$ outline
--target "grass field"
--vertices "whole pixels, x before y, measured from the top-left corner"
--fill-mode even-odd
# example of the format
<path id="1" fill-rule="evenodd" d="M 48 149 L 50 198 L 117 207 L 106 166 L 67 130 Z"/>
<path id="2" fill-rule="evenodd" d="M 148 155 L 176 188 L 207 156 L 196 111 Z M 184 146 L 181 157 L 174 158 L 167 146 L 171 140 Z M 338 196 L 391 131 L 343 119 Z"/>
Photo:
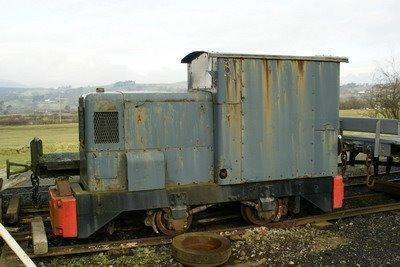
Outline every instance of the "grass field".
<path id="1" fill-rule="evenodd" d="M 339 112 L 340 116 L 345 117 L 369 117 L 370 115 L 368 110 L 362 109 L 351 109 L 349 110 L 340 110 Z"/>
<path id="2" fill-rule="evenodd" d="M 45 153 L 68 151 L 78 151 L 78 125 L 75 123 L 71 123 L 67 124 L 32 125 L 16 126 L 0 126 L 0 169 L 5 167 L 5 163 L 6 159 L 16 162 L 25 163 L 29 161 L 29 143 L 34 137 L 38 137 L 42 139 Z M 362 117 L 367 115 L 366 110 L 340 110 L 340 116 L 345 116 Z"/>
<path id="3" fill-rule="evenodd" d="M 10 126 L 0 126 L 0 169 L 4 167 L 6 159 L 9 159 L 14 162 L 24 163 L 30 161 L 29 146 L 29 142 L 35 137 L 42 139 L 45 153 L 53 152 L 72 151 L 78 151 L 78 125 L 74 122 L 69 124 L 60 124 L 38 125 Z"/>

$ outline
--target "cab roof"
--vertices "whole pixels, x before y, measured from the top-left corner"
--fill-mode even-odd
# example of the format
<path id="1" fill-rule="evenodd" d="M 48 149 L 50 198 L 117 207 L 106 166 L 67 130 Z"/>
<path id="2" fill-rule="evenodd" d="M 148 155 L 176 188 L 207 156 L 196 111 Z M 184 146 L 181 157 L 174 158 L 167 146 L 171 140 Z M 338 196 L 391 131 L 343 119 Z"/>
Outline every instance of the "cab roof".
<path id="1" fill-rule="evenodd" d="M 301 56 L 279 55 L 275 55 L 253 54 L 231 53 L 223 53 L 203 51 L 194 51 L 185 56 L 181 61 L 181 63 L 190 63 L 201 55 L 205 53 L 210 57 L 221 58 L 228 58 L 251 59 L 259 59 L 282 60 L 294 60 L 315 61 L 341 62 L 349 63 L 348 58 L 344 57 L 322 56 Z"/>

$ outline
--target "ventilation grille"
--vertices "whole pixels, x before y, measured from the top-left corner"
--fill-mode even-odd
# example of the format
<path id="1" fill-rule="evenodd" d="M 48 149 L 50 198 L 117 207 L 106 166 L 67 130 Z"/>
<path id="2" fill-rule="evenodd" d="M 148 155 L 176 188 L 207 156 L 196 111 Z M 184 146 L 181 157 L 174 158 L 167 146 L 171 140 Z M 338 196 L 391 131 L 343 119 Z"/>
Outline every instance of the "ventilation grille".
<path id="1" fill-rule="evenodd" d="M 96 144 L 109 143 L 119 143 L 118 118 L 118 112 L 94 112 L 94 136 Z"/>

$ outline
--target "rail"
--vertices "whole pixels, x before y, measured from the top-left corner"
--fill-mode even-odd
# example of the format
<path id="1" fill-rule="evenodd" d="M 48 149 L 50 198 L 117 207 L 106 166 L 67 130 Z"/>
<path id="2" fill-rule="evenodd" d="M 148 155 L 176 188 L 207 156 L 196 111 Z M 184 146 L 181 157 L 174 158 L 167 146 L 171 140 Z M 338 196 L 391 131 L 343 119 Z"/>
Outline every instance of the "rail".
<path id="1" fill-rule="evenodd" d="M 163 245 L 172 243 L 171 237 L 165 236 L 152 236 L 154 237 L 138 238 L 134 239 L 84 244 L 65 246 L 49 247 L 48 253 L 40 255 L 29 254 L 32 258 L 51 257 L 71 255 L 87 253 L 103 252 L 113 250 L 124 250 L 138 247 L 147 246 Z M 289 220 L 281 222 L 272 223 L 267 226 L 269 228 L 286 228 L 324 221 L 330 221 L 353 217 L 362 215 L 389 211 L 400 210 L 400 203 L 392 203 L 388 204 L 385 204 L 359 208 L 346 209 L 324 214 Z M 223 228 L 202 232 L 212 232 L 220 234 L 227 237 L 243 233 L 248 230 L 252 230 L 260 228 L 259 226 L 239 226 L 241 227 Z"/>

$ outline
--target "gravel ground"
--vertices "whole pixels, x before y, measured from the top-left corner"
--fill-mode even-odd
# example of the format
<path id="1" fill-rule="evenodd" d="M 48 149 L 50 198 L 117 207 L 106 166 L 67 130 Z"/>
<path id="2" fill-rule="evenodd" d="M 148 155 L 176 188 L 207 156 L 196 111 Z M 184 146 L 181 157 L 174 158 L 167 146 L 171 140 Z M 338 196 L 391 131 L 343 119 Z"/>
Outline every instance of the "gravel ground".
<path id="1" fill-rule="evenodd" d="M 249 230 L 244 235 L 231 236 L 232 246 L 232 255 L 227 265 L 246 266 L 285 265 L 351 265 L 355 266 L 370 265 L 400 264 L 400 212 L 387 212 L 383 213 L 341 220 L 323 228 L 313 225 L 288 229 L 272 229 L 260 228 L 256 230 Z M 157 246 L 153 247 L 146 247 L 129 250 L 124 254 L 117 252 L 99 253 L 86 256 L 81 256 L 53 259 L 46 262 L 36 262 L 40 265 L 52 266 L 69 265 L 116 265 L 181 266 L 172 257 L 170 246 Z"/>

